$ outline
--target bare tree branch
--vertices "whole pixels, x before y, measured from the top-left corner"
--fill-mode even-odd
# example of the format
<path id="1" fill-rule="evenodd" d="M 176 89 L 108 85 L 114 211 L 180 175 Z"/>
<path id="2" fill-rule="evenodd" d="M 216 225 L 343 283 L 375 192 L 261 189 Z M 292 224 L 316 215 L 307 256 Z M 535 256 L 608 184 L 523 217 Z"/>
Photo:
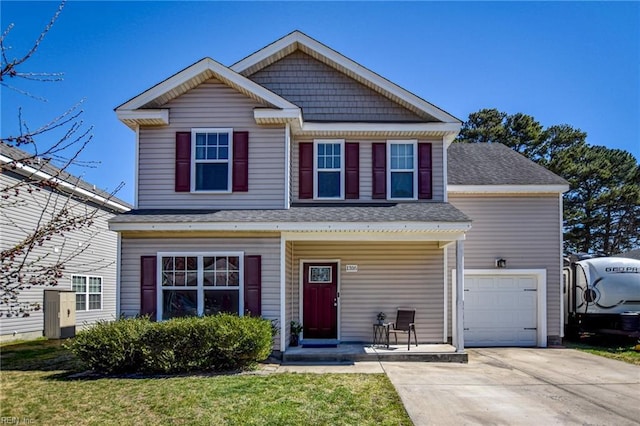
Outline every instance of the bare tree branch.
<path id="1" fill-rule="evenodd" d="M 40 303 L 33 300 L 33 288 L 58 285 L 65 272 L 82 273 L 97 271 L 114 264 L 104 258 L 102 253 L 93 253 L 92 244 L 105 230 L 96 226 L 95 221 L 113 211 L 106 206 L 115 193 L 122 187 L 122 183 L 110 194 L 100 191 L 103 202 L 98 202 L 93 198 L 78 195 L 77 188 L 92 190 L 87 183 L 67 171 L 73 166 L 95 167 L 99 162 L 80 160 L 81 154 L 92 140 L 92 126 L 85 126 L 82 120 L 82 100 L 58 116 L 33 130 L 23 118 L 22 109 L 18 109 L 18 135 L 0 136 L 0 224 L 8 235 L 3 237 L 0 249 L 0 317 L 29 316 L 30 312 L 41 309 Z M 22 69 L 30 58 L 34 55 L 58 18 L 64 6 L 64 0 L 27 53 L 18 58 L 9 60 L 7 38 L 14 26 L 10 24 L 0 37 L 0 85 L 32 97 L 36 96 L 6 83 L 7 79 L 15 77 L 38 81 L 58 81 L 61 74 L 33 72 Z"/>

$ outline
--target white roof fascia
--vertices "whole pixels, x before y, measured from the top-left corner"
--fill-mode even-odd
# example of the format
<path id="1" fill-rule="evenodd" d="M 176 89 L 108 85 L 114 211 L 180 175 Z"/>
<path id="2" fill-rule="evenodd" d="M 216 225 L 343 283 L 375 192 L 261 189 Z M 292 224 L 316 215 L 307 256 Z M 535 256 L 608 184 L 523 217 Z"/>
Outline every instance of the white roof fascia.
<path id="1" fill-rule="evenodd" d="M 122 121 L 129 120 L 137 121 L 138 120 L 159 120 L 163 122 L 163 124 L 169 124 L 169 109 L 149 109 L 127 110 L 118 109 L 116 112 L 118 119 Z"/>
<path id="2" fill-rule="evenodd" d="M 266 102 L 279 108 L 288 109 L 286 108 L 294 109 L 298 107 L 283 98 L 210 58 L 204 58 L 130 100 L 115 109 L 116 111 L 123 110 L 135 110 L 152 101 L 156 98 L 178 87 L 193 78 L 208 70 L 212 72 L 216 77 L 246 90 Z"/>
<path id="3" fill-rule="evenodd" d="M 348 223 L 340 222 L 173 222 L 153 223 L 149 222 L 139 223 L 124 222 L 126 223 L 110 223 L 109 228 L 114 231 L 264 231 L 287 232 L 376 232 L 389 233 L 406 232 L 463 233 L 469 230 L 471 226 L 470 222 L 445 223 L 413 222 Z"/>
<path id="4" fill-rule="evenodd" d="M 300 108 L 294 108 L 280 109 L 262 108 L 258 108 L 254 109 L 254 118 L 257 122 L 268 119 L 278 120 L 283 122 L 296 121 L 302 125 L 302 114 Z"/>
<path id="5" fill-rule="evenodd" d="M 432 132 L 436 133 L 440 132 L 445 133 L 457 133 L 460 129 L 460 124 L 456 123 L 360 123 L 356 122 L 352 123 L 347 122 L 329 123 L 306 122 L 302 124 L 302 132 L 342 131 L 347 132 L 374 132 L 378 131 L 395 132 L 422 132 L 427 133 Z"/>
<path id="6" fill-rule="evenodd" d="M 14 163 L 15 167 L 31 176 L 35 176 L 41 179 L 50 181 L 62 187 L 79 196 L 88 198 L 96 203 L 110 206 L 121 212 L 126 212 L 130 210 L 130 208 L 114 201 L 92 192 L 79 187 L 73 184 L 55 177 L 30 166 L 23 164 L 3 155 L 0 155 L 0 162 L 7 164 L 8 163 Z"/>
<path id="7" fill-rule="evenodd" d="M 545 193 L 563 193 L 569 191 L 569 186 L 561 184 L 550 184 L 546 185 L 447 185 L 447 193 L 472 194 L 522 194 Z"/>
<path id="8" fill-rule="evenodd" d="M 362 66 L 350 59 L 304 34 L 298 31 L 294 32 L 251 55 L 231 66 L 232 70 L 239 73 L 264 60 L 292 44 L 298 43 L 353 73 L 370 82 L 382 90 L 421 110 L 443 122 L 461 123 L 460 120 L 417 96 L 384 78 Z"/>

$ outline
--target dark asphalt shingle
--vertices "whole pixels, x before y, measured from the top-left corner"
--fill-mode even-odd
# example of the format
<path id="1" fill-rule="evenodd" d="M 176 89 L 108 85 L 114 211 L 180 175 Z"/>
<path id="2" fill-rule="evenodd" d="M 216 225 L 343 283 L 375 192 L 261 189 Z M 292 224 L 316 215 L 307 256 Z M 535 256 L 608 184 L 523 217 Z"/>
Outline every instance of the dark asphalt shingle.
<path id="1" fill-rule="evenodd" d="M 568 185 L 567 181 L 504 145 L 499 143 L 452 143 L 448 149 L 448 184 L 455 185 Z"/>
<path id="2" fill-rule="evenodd" d="M 293 222 L 297 223 L 310 222 L 338 222 L 342 223 L 383 222 L 440 222 L 444 223 L 459 222 L 470 222 L 469 218 L 458 209 L 447 203 L 387 203 L 383 204 L 352 204 L 340 206 L 333 205 L 323 206 L 315 204 L 311 205 L 295 205 L 287 210 L 209 210 L 135 210 L 116 216 L 109 223 L 168 223 L 191 222 L 243 222 L 247 223 L 284 222 Z"/>
<path id="3" fill-rule="evenodd" d="M 75 185 L 80 188 L 93 193 L 99 196 L 132 209 L 133 208 L 130 204 L 116 197 L 112 194 L 100 189 L 89 183 L 73 175 L 61 170 L 46 160 L 42 159 L 40 164 L 35 163 L 33 154 L 27 152 L 6 143 L 0 141 L 0 154 L 1 154 L 17 162 L 26 158 L 26 164 L 37 170 L 50 175 L 56 177 L 62 181 Z M 2 167 L 8 170 L 12 170 L 10 162 L 8 165 Z M 16 173 L 22 174 L 25 172 L 16 171 Z"/>

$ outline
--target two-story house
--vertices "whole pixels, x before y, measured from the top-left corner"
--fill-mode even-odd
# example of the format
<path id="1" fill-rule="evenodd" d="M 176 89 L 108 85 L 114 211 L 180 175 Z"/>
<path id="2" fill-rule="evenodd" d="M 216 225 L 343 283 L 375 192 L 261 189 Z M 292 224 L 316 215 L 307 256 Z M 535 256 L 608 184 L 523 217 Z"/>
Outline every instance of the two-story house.
<path id="1" fill-rule="evenodd" d="M 415 307 L 419 342 L 451 342 L 462 352 L 465 338 L 469 344 L 543 346 L 561 336 L 561 193 L 568 188 L 565 181 L 502 145 L 451 145 L 462 124 L 458 119 L 297 30 L 228 67 L 206 57 L 115 108 L 118 118 L 135 132 L 136 158 L 135 210 L 112 219 L 109 226 L 120 234 L 119 310 L 124 315 L 147 314 L 158 320 L 185 315 L 200 315 L 226 311 L 253 314 L 279 320 L 281 331 L 273 350 L 287 350 L 290 320 L 303 323 L 303 340 L 328 339 L 339 342 L 370 342 L 376 314 L 382 311 L 393 317 L 398 307 Z"/>

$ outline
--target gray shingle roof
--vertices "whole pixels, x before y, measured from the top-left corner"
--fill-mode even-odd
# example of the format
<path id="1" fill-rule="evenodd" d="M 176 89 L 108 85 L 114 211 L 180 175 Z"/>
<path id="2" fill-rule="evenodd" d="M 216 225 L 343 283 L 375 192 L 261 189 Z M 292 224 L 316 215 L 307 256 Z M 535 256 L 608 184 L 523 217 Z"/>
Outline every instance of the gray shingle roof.
<path id="1" fill-rule="evenodd" d="M 453 185 L 569 185 L 566 180 L 530 160 L 501 143 L 452 143 L 448 149 L 448 184 Z"/>
<path id="2" fill-rule="evenodd" d="M 45 160 L 41 160 L 40 164 L 35 164 L 33 154 L 27 152 L 15 147 L 0 141 L 0 154 L 18 162 L 23 159 L 31 160 L 25 163 L 37 170 L 60 179 L 60 180 L 71 184 L 104 198 L 112 201 L 128 208 L 134 208 L 130 204 L 114 196 L 110 193 L 95 187 L 95 186 L 79 178 L 64 171 Z M 16 173 L 24 174 L 26 173 L 16 170 Z M 11 170 L 10 162 L 8 167 L 2 167 Z"/>
<path id="3" fill-rule="evenodd" d="M 276 222 L 333 222 L 350 223 L 373 222 L 422 222 L 463 223 L 472 221 L 463 213 L 448 203 L 386 203 L 382 204 L 357 204 L 341 205 L 297 204 L 286 210 L 163 210 L 135 210 L 116 216 L 109 223 L 160 223 L 199 222 L 238 222 L 253 223 Z"/>

